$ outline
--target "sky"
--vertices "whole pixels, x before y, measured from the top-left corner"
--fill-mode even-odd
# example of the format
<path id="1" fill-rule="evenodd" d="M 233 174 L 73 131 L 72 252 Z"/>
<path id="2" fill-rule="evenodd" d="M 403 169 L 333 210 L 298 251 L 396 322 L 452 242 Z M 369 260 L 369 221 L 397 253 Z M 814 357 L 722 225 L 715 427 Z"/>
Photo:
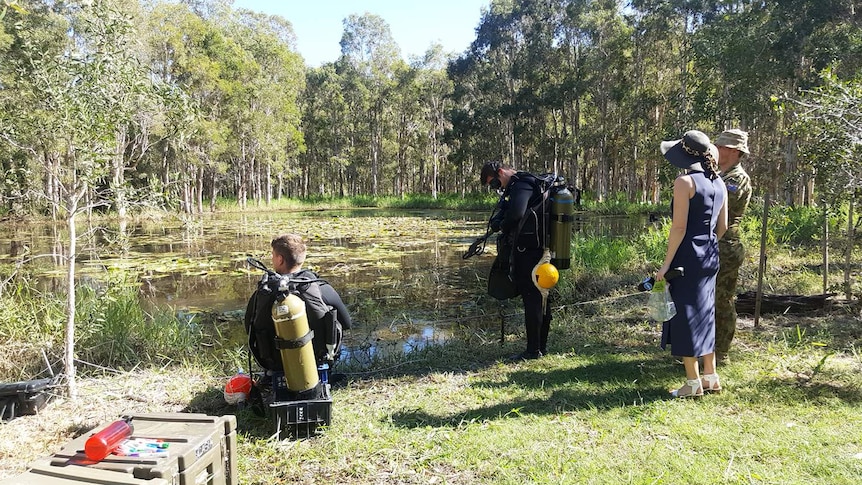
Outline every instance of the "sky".
<path id="1" fill-rule="evenodd" d="M 234 7 L 282 16 L 291 22 L 297 38 L 297 48 L 308 66 L 317 67 L 324 63 L 337 60 L 340 54 L 340 41 L 343 31 L 343 20 L 351 14 L 361 15 L 366 12 L 380 16 L 388 23 L 393 38 L 398 45 L 405 61 L 423 55 L 430 45 L 435 42 L 440 43 L 447 52 L 462 53 L 475 38 L 475 29 L 479 24 L 482 8 L 489 6 L 490 0 L 265 0 L 234 0 Z"/>

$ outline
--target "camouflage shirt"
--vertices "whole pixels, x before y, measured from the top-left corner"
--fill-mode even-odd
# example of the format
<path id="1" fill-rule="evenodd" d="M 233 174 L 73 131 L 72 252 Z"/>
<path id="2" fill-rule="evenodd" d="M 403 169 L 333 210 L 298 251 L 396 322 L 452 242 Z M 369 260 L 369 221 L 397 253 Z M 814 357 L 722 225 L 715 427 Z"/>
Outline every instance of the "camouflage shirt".
<path id="1" fill-rule="evenodd" d="M 739 224 L 750 200 L 752 191 L 751 184 L 749 176 L 739 163 L 720 175 L 727 187 L 728 197 L 728 227 L 726 232 L 722 239 L 722 242 L 731 243 L 739 243 Z"/>

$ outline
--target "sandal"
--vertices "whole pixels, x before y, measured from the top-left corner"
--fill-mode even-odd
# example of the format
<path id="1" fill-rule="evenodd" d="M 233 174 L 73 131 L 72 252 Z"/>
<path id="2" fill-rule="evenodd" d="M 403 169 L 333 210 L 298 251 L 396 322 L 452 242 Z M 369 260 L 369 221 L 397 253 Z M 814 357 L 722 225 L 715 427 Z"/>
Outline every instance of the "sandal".
<path id="1" fill-rule="evenodd" d="M 718 374 L 714 373 L 703 375 L 702 380 L 702 387 L 704 392 L 709 393 L 720 393 L 722 390 Z"/>
<path id="2" fill-rule="evenodd" d="M 687 380 L 685 385 L 678 389 L 671 392 L 671 395 L 676 398 L 684 398 L 699 397 L 703 396 L 703 388 L 700 379 L 695 379 L 691 380 Z"/>

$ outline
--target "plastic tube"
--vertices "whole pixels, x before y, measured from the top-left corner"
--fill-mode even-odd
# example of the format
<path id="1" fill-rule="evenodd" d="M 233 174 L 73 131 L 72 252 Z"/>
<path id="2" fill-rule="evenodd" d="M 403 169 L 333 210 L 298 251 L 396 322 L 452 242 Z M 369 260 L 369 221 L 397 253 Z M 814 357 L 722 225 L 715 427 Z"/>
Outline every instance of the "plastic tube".
<path id="1" fill-rule="evenodd" d="M 85 453 L 88 459 L 95 461 L 100 461 L 106 457 L 113 451 L 119 447 L 122 442 L 131 437 L 135 429 L 129 419 L 124 419 L 113 422 L 102 430 L 90 437 L 85 444 Z"/>

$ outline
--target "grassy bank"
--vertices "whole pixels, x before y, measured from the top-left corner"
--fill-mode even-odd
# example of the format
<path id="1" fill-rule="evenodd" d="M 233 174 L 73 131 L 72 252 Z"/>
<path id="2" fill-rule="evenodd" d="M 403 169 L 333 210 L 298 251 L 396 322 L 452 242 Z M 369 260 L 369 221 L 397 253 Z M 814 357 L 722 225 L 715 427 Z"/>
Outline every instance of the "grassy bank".
<path id="1" fill-rule="evenodd" d="M 360 208 L 397 209 L 435 209 L 458 210 L 489 210 L 496 203 L 498 196 L 492 192 L 487 193 L 470 193 L 463 196 L 459 194 L 439 194 L 437 198 L 424 194 L 408 194 L 402 197 L 392 196 L 369 196 L 331 197 L 315 196 L 300 198 L 290 198 L 272 199 L 266 207 L 269 210 L 344 210 Z M 242 211 L 237 200 L 221 198 L 217 200 L 216 210 L 222 212 Z M 247 201 L 247 208 L 259 209 L 258 205 L 253 201 Z"/>
<path id="2" fill-rule="evenodd" d="M 0 425 L 0 479 L 25 471 L 31 461 L 57 452 L 67 441 L 122 414 L 159 411 L 238 415 L 240 484 L 315 483 L 378 484 L 679 483 L 849 484 L 862 482 L 862 332 L 858 307 L 841 306 L 808 315 L 766 315 L 757 329 L 749 317 L 742 318 L 729 365 L 719 369 L 726 392 L 696 400 L 669 400 L 668 391 L 683 384 L 683 367 L 658 346 L 659 326 L 646 320 L 645 295 L 632 293 L 633 284 L 654 269 L 664 255 L 665 229 L 659 226 L 629 241 L 611 237 L 577 237 L 572 268 L 560 282 L 548 357 L 535 361 L 509 364 L 505 358 L 521 350 L 524 339 L 518 315 L 508 319 L 506 341 L 501 347 L 495 332 L 471 328 L 459 339 L 347 371 L 348 380 L 333 390 L 333 423 L 324 435 L 303 441 L 272 441 L 274 422 L 228 405 L 222 399 L 222 384 L 244 359 L 237 349 L 219 348 L 220 336 L 241 323 L 223 320 L 207 324 L 141 306 L 134 283 L 121 279 L 82 286 L 79 296 L 79 358 L 101 366 L 84 365 L 77 403 L 59 396 L 37 416 L 27 416 Z M 62 337 L 62 299 L 24 284 L 25 279 L 0 294 L 0 331 L 4 372 L 20 372 L 24 353 L 55 346 Z M 770 293 L 816 293 L 819 280 L 812 218 L 792 211 L 772 233 L 769 265 L 766 283 Z M 752 289 L 756 281 L 756 251 L 750 251 L 742 272 L 741 289 Z M 751 240 L 759 229 L 753 215 L 744 235 Z M 36 353 L 32 369 L 42 367 Z"/>
<path id="3" fill-rule="evenodd" d="M 220 393 L 233 358 L 226 352 L 224 361 L 194 358 L 195 353 L 172 352 L 170 361 L 157 360 L 116 372 L 87 369 L 78 403 L 59 397 L 37 416 L 26 416 L 0 426 L 0 478 L 23 472 L 34 459 L 55 453 L 69 440 L 124 413 L 167 411 L 238 415 L 239 430 L 238 471 L 241 484 L 315 483 L 378 484 L 675 483 L 852 484 L 862 480 L 862 335 L 857 308 L 840 306 L 810 315 L 766 315 L 755 329 L 751 318 L 743 316 L 729 365 L 719 369 L 726 392 L 696 400 L 670 400 L 667 392 L 683 383 L 683 367 L 658 346 L 659 327 L 647 320 L 644 295 L 631 295 L 630 283 L 646 270 L 648 253 L 659 249 L 648 234 L 635 245 L 578 241 L 578 262 L 561 283 L 548 357 L 533 362 L 509 363 L 504 359 L 522 349 L 523 337 L 517 316 L 508 322 L 506 343 L 501 347 L 494 332 L 476 332 L 443 346 L 433 346 L 362 369 L 349 369 L 347 382 L 333 389 L 333 424 L 323 435 L 303 441 L 273 441 L 274 422 L 225 404 Z M 770 259 L 774 273 L 816 276 L 803 259 L 784 250 Z M 775 278 L 779 293 L 805 281 L 806 276 Z"/>
<path id="4" fill-rule="evenodd" d="M 220 397 L 225 376 L 214 368 L 182 365 L 91 377 L 82 383 L 82 399 L 76 404 L 60 398 L 38 416 L 22 417 L 0 427 L 0 476 L 21 472 L 35 458 L 56 452 L 65 441 L 123 413 L 149 411 L 205 412 L 211 414 L 238 413 L 240 484 L 308 483 L 683 483 L 858 483 L 862 476 L 862 357 L 858 352 L 862 335 L 854 315 L 841 310 L 802 318 L 782 316 L 765 318 L 757 329 L 745 318 L 729 366 L 720 369 L 726 392 L 696 400 L 669 400 L 666 391 L 682 384 L 683 368 L 657 346 L 658 326 L 645 321 L 642 304 L 633 297 L 558 311 L 552 331 L 551 354 L 541 360 L 511 364 L 502 359 L 520 349 L 522 336 L 512 333 L 503 347 L 489 338 L 483 345 L 478 339 L 425 349 L 388 365 L 350 374 L 347 383 L 333 390 L 333 425 L 322 436 L 302 441 L 271 442 L 272 422 L 226 405 Z"/>

